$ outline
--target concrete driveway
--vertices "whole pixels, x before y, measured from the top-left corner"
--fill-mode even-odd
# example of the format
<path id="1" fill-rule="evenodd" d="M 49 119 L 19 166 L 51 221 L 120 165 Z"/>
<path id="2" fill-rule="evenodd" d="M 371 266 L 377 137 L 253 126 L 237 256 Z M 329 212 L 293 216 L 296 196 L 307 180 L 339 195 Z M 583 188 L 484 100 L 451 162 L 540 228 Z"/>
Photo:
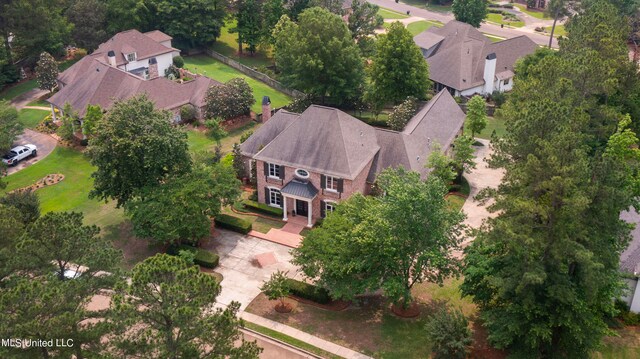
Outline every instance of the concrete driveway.
<path id="1" fill-rule="evenodd" d="M 214 250 L 220 257 L 220 265 L 214 270 L 223 275 L 222 291 L 217 298 L 218 303 L 225 306 L 234 300 L 241 303 L 240 311 L 244 310 L 260 292 L 260 288 L 273 272 L 278 270 L 289 271 L 288 275 L 293 278 L 300 279 L 301 274 L 297 274 L 297 268 L 289 262 L 292 258 L 289 252 L 292 249 L 286 246 L 229 231 L 216 229 L 216 234 L 209 244 L 204 245 L 203 248 Z M 264 258 L 262 267 L 256 262 L 256 255 Z"/>
<path id="2" fill-rule="evenodd" d="M 493 152 L 490 147 L 488 140 L 475 138 L 485 146 L 476 146 L 475 157 L 476 168 L 470 173 L 464 175 L 471 187 L 470 194 L 462 208 L 467 217 L 464 222 L 466 226 L 476 229 L 480 227 L 485 219 L 496 215 L 487 211 L 487 207 L 494 201 L 488 201 L 484 204 L 482 204 L 474 198 L 482 189 L 489 188 L 497 188 L 501 182 L 504 175 L 504 169 L 499 169 L 489 168 L 488 163 L 485 161 L 490 157 Z M 466 247 L 474 238 L 465 238 L 462 247 Z"/>
<path id="3" fill-rule="evenodd" d="M 24 133 L 18 137 L 14 144 L 15 145 L 34 144 L 37 148 L 37 157 L 22 160 L 17 166 L 8 168 L 8 173 L 9 175 L 27 167 L 41 160 L 50 154 L 56 146 L 57 141 L 49 135 L 40 133 L 29 129 L 25 129 Z"/>

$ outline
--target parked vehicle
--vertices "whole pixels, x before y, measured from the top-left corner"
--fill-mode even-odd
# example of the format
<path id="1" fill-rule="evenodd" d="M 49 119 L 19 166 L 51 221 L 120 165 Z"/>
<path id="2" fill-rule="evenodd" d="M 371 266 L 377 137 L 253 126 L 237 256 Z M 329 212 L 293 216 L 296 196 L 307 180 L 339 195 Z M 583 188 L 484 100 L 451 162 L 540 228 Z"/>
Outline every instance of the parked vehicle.
<path id="1" fill-rule="evenodd" d="M 35 145 L 31 144 L 17 146 L 13 148 L 6 154 L 2 158 L 2 162 L 6 164 L 6 165 L 15 166 L 22 160 L 26 158 L 33 157 L 37 156 L 37 149 Z"/>

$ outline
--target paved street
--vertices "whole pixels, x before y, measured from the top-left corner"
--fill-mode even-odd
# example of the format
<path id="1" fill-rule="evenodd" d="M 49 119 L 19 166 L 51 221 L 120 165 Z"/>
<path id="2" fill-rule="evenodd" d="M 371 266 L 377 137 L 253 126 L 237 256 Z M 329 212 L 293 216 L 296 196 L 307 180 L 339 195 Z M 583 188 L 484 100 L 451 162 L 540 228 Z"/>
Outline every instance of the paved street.
<path id="1" fill-rule="evenodd" d="M 41 160 L 50 154 L 56 146 L 57 142 L 54 138 L 46 134 L 43 134 L 29 129 L 25 129 L 24 133 L 18 137 L 14 145 L 33 144 L 37 147 L 37 157 L 23 160 L 16 166 L 8 168 L 8 175 L 19 171 L 31 165 L 32 164 Z"/>
<path id="2" fill-rule="evenodd" d="M 369 2 L 376 5 L 402 13 L 409 11 L 411 16 L 423 18 L 429 20 L 433 20 L 445 23 L 455 19 L 452 13 L 443 13 L 430 11 L 401 3 L 397 3 L 393 0 L 366 0 Z M 505 38 L 511 38 L 523 35 L 526 35 L 539 45 L 548 45 L 549 37 L 545 35 L 534 32 L 532 28 L 528 27 L 520 28 L 510 28 L 506 27 L 502 28 L 498 25 L 483 23 L 479 29 L 481 32 Z M 552 46 L 557 48 L 557 40 L 554 38 Z"/>

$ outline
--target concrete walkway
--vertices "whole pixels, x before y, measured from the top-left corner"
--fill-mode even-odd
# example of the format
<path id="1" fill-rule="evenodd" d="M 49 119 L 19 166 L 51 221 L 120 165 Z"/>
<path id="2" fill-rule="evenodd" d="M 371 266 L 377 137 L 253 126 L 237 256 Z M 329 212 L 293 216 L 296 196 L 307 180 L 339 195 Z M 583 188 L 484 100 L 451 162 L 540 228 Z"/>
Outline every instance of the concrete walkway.
<path id="1" fill-rule="evenodd" d="M 243 312 L 239 314 L 243 320 L 274 330 L 302 341 L 338 356 L 348 359 L 372 359 L 370 357 L 347 348 L 325 340 L 307 333 L 283 324 L 247 312 Z"/>

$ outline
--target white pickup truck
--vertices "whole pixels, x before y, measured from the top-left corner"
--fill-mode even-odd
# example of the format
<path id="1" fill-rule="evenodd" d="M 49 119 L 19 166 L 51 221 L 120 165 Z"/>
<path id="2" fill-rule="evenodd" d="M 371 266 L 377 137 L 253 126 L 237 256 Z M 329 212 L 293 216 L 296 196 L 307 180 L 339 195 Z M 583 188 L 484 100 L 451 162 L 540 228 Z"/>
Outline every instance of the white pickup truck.
<path id="1" fill-rule="evenodd" d="M 25 145 L 17 146 L 13 148 L 6 154 L 2 158 L 2 162 L 6 164 L 6 165 L 15 166 L 22 160 L 29 157 L 35 157 L 37 154 L 37 149 L 35 145 L 31 144 L 27 144 Z"/>

